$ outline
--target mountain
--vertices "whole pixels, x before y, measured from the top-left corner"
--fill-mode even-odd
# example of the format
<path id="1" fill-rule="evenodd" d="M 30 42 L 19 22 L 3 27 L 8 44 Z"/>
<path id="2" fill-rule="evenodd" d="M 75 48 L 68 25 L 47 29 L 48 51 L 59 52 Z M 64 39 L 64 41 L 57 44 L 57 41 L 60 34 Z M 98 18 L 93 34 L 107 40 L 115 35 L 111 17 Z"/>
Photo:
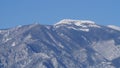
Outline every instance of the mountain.
<path id="1" fill-rule="evenodd" d="M 112 25 L 108 25 L 108 27 L 109 27 L 116 30 L 120 31 L 120 27 Z"/>
<path id="2" fill-rule="evenodd" d="M 65 19 L 53 25 L 47 25 L 35 24 L 20 26 L 8 29 L 4 29 L 0 30 L 0 68 L 119 68 L 120 66 L 120 31 L 107 26 L 99 25 L 92 21 L 86 20 L 77 20 Z"/>

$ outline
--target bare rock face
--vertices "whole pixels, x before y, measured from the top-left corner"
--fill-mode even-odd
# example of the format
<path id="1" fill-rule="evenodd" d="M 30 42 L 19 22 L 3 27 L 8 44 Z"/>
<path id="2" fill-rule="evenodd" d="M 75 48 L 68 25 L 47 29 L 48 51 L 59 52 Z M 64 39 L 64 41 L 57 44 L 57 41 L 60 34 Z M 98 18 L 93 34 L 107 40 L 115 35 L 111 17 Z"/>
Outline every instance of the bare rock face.
<path id="1" fill-rule="evenodd" d="M 119 68 L 120 66 L 120 32 L 117 27 L 117 30 L 110 27 L 100 25 L 96 24 L 92 21 L 84 20 L 74 20 L 67 19 L 63 20 L 54 25 L 46 25 L 34 24 L 22 26 L 4 30 L 0 30 L 0 68 Z"/>

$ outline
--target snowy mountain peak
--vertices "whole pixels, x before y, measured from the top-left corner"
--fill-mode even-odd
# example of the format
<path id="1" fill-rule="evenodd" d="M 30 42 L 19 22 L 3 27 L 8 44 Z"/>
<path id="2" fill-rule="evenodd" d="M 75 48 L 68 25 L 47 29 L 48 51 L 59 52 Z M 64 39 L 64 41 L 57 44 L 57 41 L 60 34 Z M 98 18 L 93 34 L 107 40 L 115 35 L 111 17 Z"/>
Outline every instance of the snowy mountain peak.
<path id="1" fill-rule="evenodd" d="M 53 25 L 29 24 L 31 25 L 18 26 L 13 28 L 11 28 L 4 30 L 0 30 L 0 68 L 120 68 L 120 31 L 117 31 L 109 28 L 105 26 L 98 25 L 93 22 L 89 21 L 71 20 L 62 20 L 61 23 L 57 24 L 56 26 Z M 57 25 L 57 27 L 61 27 L 60 28 L 56 28 Z"/>
<path id="2" fill-rule="evenodd" d="M 108 27 L 116 30 L 120 31 L 120 27 L 113 25 L 108 25 Z"/>
<path id="3" fill-rule="evenodd" d="M 81 25 L 82 24 L 95 24 L 95 22 L 88 20 L 76 20 L 68 19 L 64 19 L 59 22 L 54 25 L 58 25 L 69 24 Z"/>
<path id="4" fill-rule="evenodd" d="M 71 25 L 73 29 L 74 26 L 73 25 L 77 26 L 81 28 L 82 26 L 82 28 L 86 28 L 91 27 L 99 28 L 101 27 L 94 22 L 89 20 L 76 20 L 68 19 L 64 19 L 59 22 L 53 25 L 58 28 L 58 27 L 63 26 L 72 28 L 71 27 Z"/>

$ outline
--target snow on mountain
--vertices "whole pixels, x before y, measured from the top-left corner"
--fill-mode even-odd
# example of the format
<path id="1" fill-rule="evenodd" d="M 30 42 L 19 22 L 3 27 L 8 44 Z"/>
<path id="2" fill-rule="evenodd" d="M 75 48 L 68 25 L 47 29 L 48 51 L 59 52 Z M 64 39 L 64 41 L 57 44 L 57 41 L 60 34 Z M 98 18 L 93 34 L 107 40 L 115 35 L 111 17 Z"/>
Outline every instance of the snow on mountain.
<path id="1" fill-rule="evenodd" d="M 46 25 L 34 24 L 17 27 L 12 28 L 4 30 L 0 30 L 0 55 L 0 68 L 119 68 L 120 66 L 120 31 L 116 31 L 115 29 L 110 29 L 110 27 L 98 25 L 91 21 L 75 20 L 70 20 L 66 19 L 68 20 L 63 20 L 58 23 L 54 25 Z"/>
<path id="2" fill-rule="evenodd" d="M 120 31 L 120 27 L 113 25 L 108 25 L 108 27 L 116 30 Z"/>
<path id="3" fill-rule="evenodd" d="M 13 41 L 12 46 L 15 46 L 17 44 L 14 42 Z"/>
<path id="4" fill-rule="evenodd" d="M 109 40 L 107 41 L 101 41 L 93 46 L 94 49 L 103 56 L 110 61 L 116 59 L 114 58 L 119 58 L 120 56 L 120 50 L 116 45 L 115 47 L 114 40 Z M 108 45 L 109 45 L 109 46 L 108 47 Z"/>
<path id="5" fill-rule="evenodd" d="M 64 24 L 71 25 L 72 24 L 73 26 L 73 24 L 77 26 L 87 27 L 88 26 L 91 27 L 99 27 L 100 29 L 100 26 L 96 25 L 95 22 L 88 20 L 76 20 L 68 19 L 64 19 L 59 22 L 55 24 L 55 26 L 60 25 L 66 25 Z M 86 25 L 87 25 L 87 26 L 86 26 Z"/>
<path id="6" fill-rule="evenodd" d="M 54 25 L 65 24 L 74 24 L 78 26 L 84 23 L 91 24 L 95 24 L 95 22 L 87 20 L 76 20 L 68 19 L 64 19 L 59 22 Z"/>
<path id="7" fill-rule="evenodd" d="M 82 31 L 89 32 L 89 29 L 87 28 L 77 28 L 69 26 L 68 28 L 67 26 L 67 28 L 75 30 L 77 30 L 80 31 L 78 30 Z"/>
<path id="8" fill-rule="evenodd" d="M 100 26 L 95 24 L 95 22 L 92 21 L 89 21 L 89 20 L 72 20 L 72 19 L 65 19 L 60 21 L 60 22 L 58 22 L 58 23 L 54 24 L 55 27 L 58 28 L 63 26 L 65 26 L 66 28 L 69 28 L 69 29 L 80 30 L 81 31 L 89 32 L 89 29 L 90 27 L 94 27 L 94 28 L 101 28 Z M 76 27 L 73 26 L 74 24 Z M 78 27 L 80 27 L 78 28 Z M 71 26 L 70 25 L 71 25 Z M 77 28 L 76 28 L 77 27 Z"/>

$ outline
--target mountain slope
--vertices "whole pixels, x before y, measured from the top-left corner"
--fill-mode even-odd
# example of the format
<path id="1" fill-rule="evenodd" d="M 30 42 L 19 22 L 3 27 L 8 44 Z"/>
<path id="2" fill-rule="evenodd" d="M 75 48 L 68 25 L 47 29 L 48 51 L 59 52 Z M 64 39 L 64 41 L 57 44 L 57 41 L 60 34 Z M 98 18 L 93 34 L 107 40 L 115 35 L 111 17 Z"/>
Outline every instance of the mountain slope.
<path id="1" fill-rule="evenodd" d="M 34 24 L 18 27 L 13 28 L 4 30 L 0 30 L 0 68 L 119 68 L 120 66 L 120 31 L 116 30 L 113 29 L 106 26 L 104 26 L 98 25 L 91 21 L 86 20 L 88 21 L 74 20 L 70 20 L 67 19 L 63 20 L 54 25 L 46 25 Z"/>

